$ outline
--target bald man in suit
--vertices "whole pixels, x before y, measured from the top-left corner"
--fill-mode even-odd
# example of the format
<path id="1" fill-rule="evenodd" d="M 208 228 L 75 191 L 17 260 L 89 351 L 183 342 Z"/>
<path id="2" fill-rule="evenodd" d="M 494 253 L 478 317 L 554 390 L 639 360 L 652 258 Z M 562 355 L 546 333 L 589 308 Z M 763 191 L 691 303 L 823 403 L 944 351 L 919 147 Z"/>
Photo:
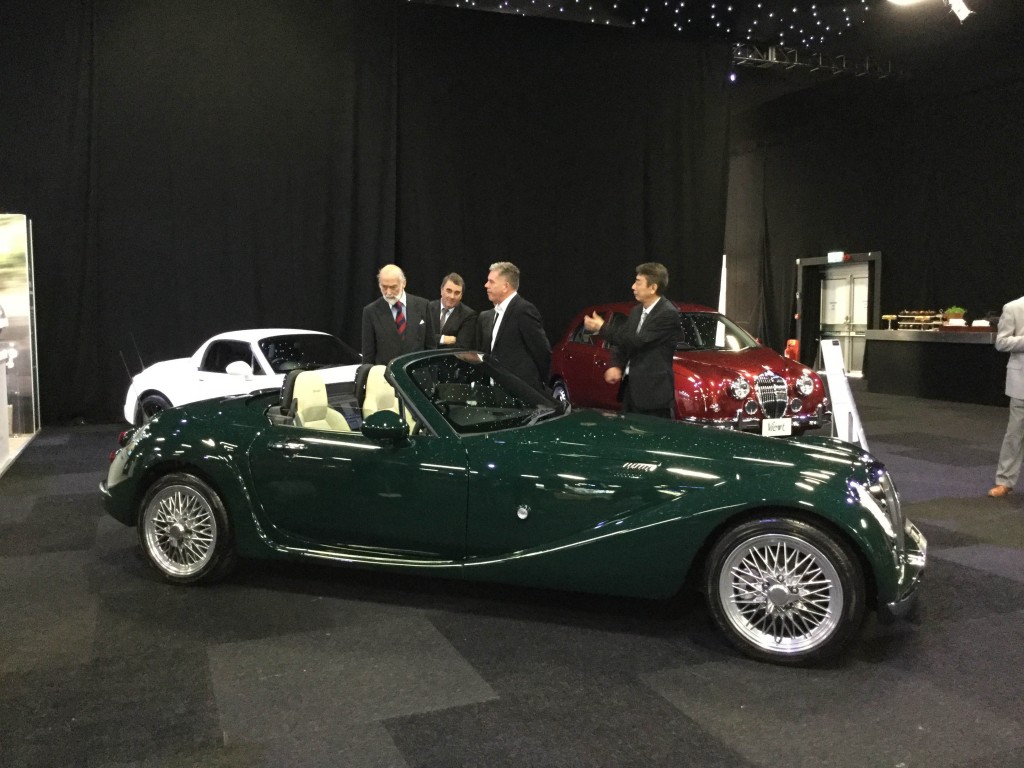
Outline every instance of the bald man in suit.
<path id="1" fill-rule="evenodd" d="M 406 293 L 406 279 L 403 271 L 395 264 L 387 264 L 378 272 L 378 285 L 382 296 L 364 307 L 362 315 L 362 363 L 386 364 L 399 355 L 436 346 L 428 335 L 428 300 Z"/>

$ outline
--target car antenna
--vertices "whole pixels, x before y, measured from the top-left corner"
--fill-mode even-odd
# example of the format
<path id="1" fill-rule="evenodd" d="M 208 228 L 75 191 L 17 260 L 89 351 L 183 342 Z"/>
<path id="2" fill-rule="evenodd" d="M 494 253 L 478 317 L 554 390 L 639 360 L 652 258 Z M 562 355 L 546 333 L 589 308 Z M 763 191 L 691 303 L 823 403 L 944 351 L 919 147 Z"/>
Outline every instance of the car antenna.
<path id="1" fill-rule="evenodd" d="M 125 358 L 123 351 L 119 350 L 119 355 L 122 361 L 124 367 L 129 378 L 130 383 L 133 379 L 133 375 L 130 372 L 130 370 Z"/>
<path id="2" fill-rule="evenodd" d="M 138 401 L 138 395 L 135 382 L 134 377 L 130 372 L 130 370 L 125 358 L 123 351 L 119 350 L 119 354 L 129 379 L 129 392 L 134 393 L 136 397 Z"/>
<path id="3" fill-rule="evenodd" d="M 140 366 L 140 371 L 145 369 L 145 365 L 143 361 L 133 333 L 129 331 L 129 335 L 133 345 L 134 350 Z"/>

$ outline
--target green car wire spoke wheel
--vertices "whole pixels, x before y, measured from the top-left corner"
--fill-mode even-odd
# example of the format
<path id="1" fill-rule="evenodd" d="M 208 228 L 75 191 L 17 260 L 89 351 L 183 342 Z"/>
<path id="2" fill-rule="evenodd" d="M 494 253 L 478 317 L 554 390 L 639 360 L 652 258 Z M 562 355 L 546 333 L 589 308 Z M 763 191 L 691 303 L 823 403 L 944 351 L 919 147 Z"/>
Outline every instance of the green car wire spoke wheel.
<path id="1" fill-rule="evenodd" d="M 706 582 L 709 605 L 717 623 L 735 645 L 750 656 L 779 663 L 804 663 L 834 656 L 854 637 L 863 621 L 866 595 L 862 570 L 858 562 L 838 536 L 801 520 L 782 517 L 749 521 L 730 530 L 719 539 L 709 554 Z"/>
<path id="2" fill-rule="evenodd" d="M 216 492 L 202 480 L 190 474 L 175 473 L 166 476 L 154 484 L 140 506 L 138 528 L 141 545 L 149 561 L 166 581 L 183 584 L 214 581 L 224 576 L 234 563 L 226 512 Z"/>

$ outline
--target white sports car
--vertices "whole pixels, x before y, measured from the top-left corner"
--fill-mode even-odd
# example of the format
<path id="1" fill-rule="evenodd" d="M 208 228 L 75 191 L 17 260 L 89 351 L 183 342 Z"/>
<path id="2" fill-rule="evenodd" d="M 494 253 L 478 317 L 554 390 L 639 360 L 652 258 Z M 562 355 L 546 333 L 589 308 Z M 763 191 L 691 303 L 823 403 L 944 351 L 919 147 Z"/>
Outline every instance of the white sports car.
<path id="1" fill-rule="evenodd" d="M 124 416 L 129 423 L 141 424 L 163 409 L 221 396 L 245 393 L 282 386 L 286 373 L 297 368 L 320 370 L 330 395 L 352 386 L 362 357 L 337 337 L 317 331 L 281 328 L 264 328 L 222 333 L 209 339 L 190 357 L 159 362 L 148 367 L 133 377 L 124 403 Z"/>

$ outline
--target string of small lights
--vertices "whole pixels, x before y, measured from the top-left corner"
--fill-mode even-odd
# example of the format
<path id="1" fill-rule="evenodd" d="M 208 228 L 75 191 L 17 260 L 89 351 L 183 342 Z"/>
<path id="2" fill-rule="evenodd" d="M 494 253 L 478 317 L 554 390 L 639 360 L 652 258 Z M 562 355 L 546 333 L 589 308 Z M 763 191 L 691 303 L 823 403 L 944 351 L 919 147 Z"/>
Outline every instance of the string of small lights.
<path id="1" fill-rule="evenodd" d="M 816 49 L 835 41 L 869 19 L 873 3 L 880 0 L 817 0 L 813 2 L 806 0 L 409 0 L 416 2 L 520 15 L 553 18 L 603 25 L 652 28 L 705 38 L 717 37 L 728 41 L 768 45 L 798 46 L 807 49 Z"/>

